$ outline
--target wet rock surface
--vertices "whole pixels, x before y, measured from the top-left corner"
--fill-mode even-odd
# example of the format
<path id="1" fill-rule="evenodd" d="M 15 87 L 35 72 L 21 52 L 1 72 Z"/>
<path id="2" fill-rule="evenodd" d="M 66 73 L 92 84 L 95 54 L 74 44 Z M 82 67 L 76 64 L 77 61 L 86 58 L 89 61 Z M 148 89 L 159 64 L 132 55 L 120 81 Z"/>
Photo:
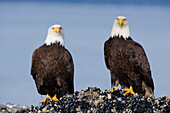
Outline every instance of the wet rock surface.
<path id="1" fill-rule="evenodd" d="M 78 113 L 76 112 L 83 113 L 108 113 L 112 112 L 123 113 L 154 113 L 152 112 L 161 113 L 170 113 L 170 99 L 166 96 L 160 98 L 154 99 L 153 99 L 149 97 L 145 98 L 144 96 L 136 94 L 132 95 L 128 94 L 129 95 L 125 95 L 122 91 L 123 90 L 119 90 L 112 92 L 101 91 L 99 88 L 89 88 L 83 90 L 79 92 L 76 91 L 74 94 L 68 94 L 59 99 L 60 100 L 55 102 L 51 101 L 47 102 L 39 106 L 32 106 L 34 105 L 28 106 L 19 106 L 8 104 L 4 105 L 0 105 L 0 112 L 31 112 L 29 113 L 38 112 L 38 113 L 45 112 L 51 112 L 72 113 Z"/>

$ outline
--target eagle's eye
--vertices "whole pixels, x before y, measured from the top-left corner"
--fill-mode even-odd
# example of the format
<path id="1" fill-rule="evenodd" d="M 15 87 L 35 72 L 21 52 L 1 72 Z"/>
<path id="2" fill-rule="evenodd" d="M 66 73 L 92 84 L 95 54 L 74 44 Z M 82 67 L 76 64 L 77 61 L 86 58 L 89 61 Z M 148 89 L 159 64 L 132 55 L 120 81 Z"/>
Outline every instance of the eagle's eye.
<path id="1" fill-rule="evenodd" d="M 52 31 L 53 30 L 56 28 L 52 27 Z"/>
<path id="2" fill-rule="evenodd" d="M 62 27 L 58 28 L 61 30 L 62 30 Z"/>
<path id="3" fill-rule="evenodd" d="M 127 18 L 123 19 L 125 21 L 128 19 L 125 19 Z"/>
<path id="4" fill-rule="evenodd" d="M 119 18 L 115 18 L 118 20 L 119 20 Z"/>

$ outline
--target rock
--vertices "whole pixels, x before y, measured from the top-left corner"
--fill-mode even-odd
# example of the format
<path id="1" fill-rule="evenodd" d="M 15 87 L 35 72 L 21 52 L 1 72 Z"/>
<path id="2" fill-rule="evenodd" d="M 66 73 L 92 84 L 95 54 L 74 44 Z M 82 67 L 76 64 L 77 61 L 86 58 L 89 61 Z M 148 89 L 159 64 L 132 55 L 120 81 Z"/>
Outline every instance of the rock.
<path id="1" fill-rule="evenodd" d="M 137 112 L 135 113 L 142 112 L 146 113 L 157 112 L 155 113 L 166 112 L 166 113 L 170 112 L 170 99 L 166 96 L 155 99 L 150 98 L 148 97 L 146 98 L 140 94 L 140 95 L 136 93 L 133 95 L 126 94 L 128 95 L 123 94 L 121 90 L 119 90 L 112 92 L 101 91 L 99 88 L 93 88 L 89 87 L 88 89 L 84 89 L 79 92 L 77 91 L 74 93 L 65 95 L 58 100 L 60 101 L 52 101 L 41 104 L 43 105 L 36 106 L 30 105 L 32 106 L 19 106 L 11 104 L 0 105 L 0 112 L 22 112 L 26 113 L 31 112 L 29 113 L 38 112 L 38 113 L 45 112 L 60 112 L 69 113 L 67 112 L 74 113 L 93 113 L 106 112 L 108 113 L 113 112 L 130 113 Z"/>
<path id="2" fill-rule="evenodd" d="M 115 113 L 116 111 L 115 107 L 114 106 L 111 110 L 111 112 Z"/>
<path id="3" fill-rule="evenodd" d="M 107 98 L 110 99 L 112 98 L 110 93 L 109 95 L 108 93 Z"/>

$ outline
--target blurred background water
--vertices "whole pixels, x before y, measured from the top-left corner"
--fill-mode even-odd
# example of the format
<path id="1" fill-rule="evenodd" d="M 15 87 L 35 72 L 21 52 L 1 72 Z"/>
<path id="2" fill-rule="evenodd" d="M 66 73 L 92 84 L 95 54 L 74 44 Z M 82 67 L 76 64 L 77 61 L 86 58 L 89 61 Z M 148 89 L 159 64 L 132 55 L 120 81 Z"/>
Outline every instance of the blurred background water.
<path id="1" fill-rule="evenodd" d="M 39 1 L 35 2 L 31 1 L 23 1 L 7 1 L 9 2 L 0 1 L 0 75 L 0 104 L 8 103 L 9 102 L 14 104 L 27 105 L 38 105 L 41 100 L 45 97 L 38 94 L 34 81 L 30 74 L 31 63 L 31 59 L 33 51 L 44 43 L 47 33 L 47 29 L 54 24 L 60 24 L 63 26 L 65 34 L 65 44 L 67 49 L 69 50 L 73 57 L 75 66 L 75 71 L 74 82 L 75 90 L 79 91 L 90 86 L 102 88 L 102 90 L 107 89 L 111 89 L 110 80 L 110 74 L 105 65 L 104 58 L 104 42 L 109 38 L 113 22 L 116 17 L 120 15 L 126 16 L 129 22 L 131 35 L 132 38 L 143 46 L 147 54 L 151 67 L 152 75 L 155 86 L 155 93 L 156 97 L 167 95 L 170 96 L 170 77 L 169 73 L 170 67 L 169 68 L 170 58 L 170 9 L 169 0 L 162 2 L 158 0 L 152 4 L 152 2 L 140 3 L 133 2 L 135 3 L 133 4 L 127 2 L 123 4 L 125 0 L 119 3 L 114 3 L 110 2 L 106 3 L 100 2 L 98 4 L 94 3 L 74 2 L 43 2 Z"/>

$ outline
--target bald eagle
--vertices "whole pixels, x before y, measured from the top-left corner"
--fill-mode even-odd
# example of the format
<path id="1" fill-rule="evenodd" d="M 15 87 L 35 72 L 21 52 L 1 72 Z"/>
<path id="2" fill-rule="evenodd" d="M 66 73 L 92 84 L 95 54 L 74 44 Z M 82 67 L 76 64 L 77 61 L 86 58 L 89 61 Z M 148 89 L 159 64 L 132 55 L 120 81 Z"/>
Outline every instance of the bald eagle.
<path id="1" fill-rule="evenodd" d="M 106 67 L 110 70 L 111 76 L 111 84 L 116 86 L 115 87 L 115 91 L 116 89 L 117 91 L 119 83 L 122 86 L 130 87 L 129 89 L 125 88 L 124 90 L 130 93 L 134 94 L 134 92 L 147 96 L 151 95 L 154 99 L 154 85 L 151 74 L 150 66 L 147 57 L 143 48 L 140 44 L 136 42 L 130 37 L 129 26 L 128 22 L 126 18 L 127 17 L 119 16 L 114 21 L 110 37 L 105 43 L 104 46 L 104 51 L 105 61 Z"/>
<path id="2" fill-rule="evenodd" d="M 73 93 L 74 91 L 73 79 L 74 77 L 74 66 L 72 57 L 68 50 L 65 48 L 64 43 L 64 37 L 63 28 L 60 26 L 62 25 L 52 25 L 48 30 L 48 34 L 45 43 L 34 51 L 32 57 L 32 61 L 31 74 L 34 80 L 39 94 L 46 95 L 48 96 L 42 101 L 40 102 L 46 102 L 47 98 L 49 98 L 51 100 L 51 97 L 53 97 L 52 100 L 54 100 L 55 101 L 59 99 L 56 99 L 61 97 L 67 93 Z"/>

